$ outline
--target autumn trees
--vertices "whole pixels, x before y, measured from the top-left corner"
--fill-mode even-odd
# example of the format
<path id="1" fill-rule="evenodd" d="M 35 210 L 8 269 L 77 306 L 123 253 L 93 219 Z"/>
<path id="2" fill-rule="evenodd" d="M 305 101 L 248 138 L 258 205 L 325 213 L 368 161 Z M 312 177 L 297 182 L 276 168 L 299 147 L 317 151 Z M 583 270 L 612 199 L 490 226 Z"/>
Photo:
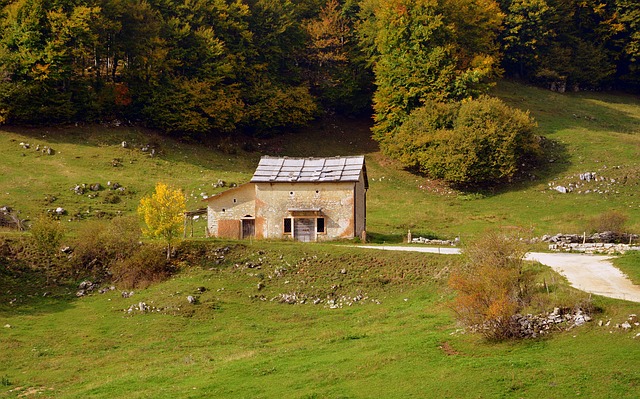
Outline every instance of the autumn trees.
<path id="1" fill-rule="evenodd" d="M 267 0 L 15 0 L 0 2 L 0 123 L 57 123 L 118 118 L 141 122 L 169 133 L 193 135 L 272 132 L 305 124 L 324 112 L 359 113 L 374 108 L 376 123 L 374 134 L 379 139 L 391 138 L 407 116 L 427 100 L 454 101 L 479 96 L 502 73 L 548 86 L 559 84 L 568 89 L 621 87 L 640 88 L 638 64 L 640 9 L 637 2 L 629 0 L 324 0 L 315 1 Z"/>
<path id="2" fill-rule="evenodd" d="M 640 4 L 632 0 L 500 0 L 500 7 L 505 16 L 500 42 L 504 52 L 503 66 L 507 74 L 547 86 L 560 84 L 562 89 L 571 90 L 583 88 L 596 89 L 613 87 L 629 89 L 638 86 L 637 64 L 638 28 L 640 21 Z"/>
<path id="3" fill-rule="evenodd" d="M 532 130 L 533 122 L 527 114 L 511 109 L 496 99 L 481 96 L 500 73 L 498 37 L 503 15 L 494 1 L 459 0 L 444 2 L 425 0 L 367 0 L 361 13 L 368 13 L 361 31 L 363 44 L 371 54 L 377 89 L 373 97 L 374 119 L 373 136 L 386 154 L 399 160 L 406 166 L 453 183 L 463 185 L 477 185 L 511 179 L 517 171 L 523 157 L 536 148 Z"/>

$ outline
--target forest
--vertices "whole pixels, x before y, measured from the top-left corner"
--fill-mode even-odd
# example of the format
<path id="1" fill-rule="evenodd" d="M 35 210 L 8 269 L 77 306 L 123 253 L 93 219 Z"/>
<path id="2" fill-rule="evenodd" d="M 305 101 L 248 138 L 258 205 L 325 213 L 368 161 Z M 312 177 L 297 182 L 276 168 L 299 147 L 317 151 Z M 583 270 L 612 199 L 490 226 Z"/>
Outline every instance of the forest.
<path id="1" fill-rule="evenodd" d="M 474 184 L 512 178 L 523 161 L 539 152 L 532 130 L 536 123 L 527 114 L 514 111 L 484 94 L 498 78 L 509 77 L 558 91 L 603 90 L 639 91 L 640 5 L 636 0 L 138 0 L 0 0 L 0 123 L 34 125 L 113 121 L 144 125 L 169 134 L 199 138 L 207 135 L 266 134 L 303 126 L 325 114 L 370 115 L 374 116 L 373 135 L 385 153 L 410 167 L 457 184 Z M 501 146 L 472 148 L 478 142 L 495 143 L 498 135 Z"/>

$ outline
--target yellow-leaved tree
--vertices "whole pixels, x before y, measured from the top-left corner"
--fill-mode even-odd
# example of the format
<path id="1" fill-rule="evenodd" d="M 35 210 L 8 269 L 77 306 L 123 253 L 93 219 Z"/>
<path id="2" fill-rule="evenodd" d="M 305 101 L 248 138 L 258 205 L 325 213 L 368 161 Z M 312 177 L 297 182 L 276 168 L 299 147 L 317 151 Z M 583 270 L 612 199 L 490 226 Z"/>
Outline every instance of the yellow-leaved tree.
<path id="1" fill-rule="evenodd" d="M 186 199 L 183 193 L 180 189 L 175 189 L 163 183 L 158 182 L 154 193 L 141 199 L 138 209 L 138 213 L 144 221 L 146 227 L 143 229 L 143 233 L 147 236 L 152 238 L 161 237 L 167 242 L 167 259 L 170 259 L 172 242 L 182 234 L 183 230 L 184 213 L 186 210 Z"/>

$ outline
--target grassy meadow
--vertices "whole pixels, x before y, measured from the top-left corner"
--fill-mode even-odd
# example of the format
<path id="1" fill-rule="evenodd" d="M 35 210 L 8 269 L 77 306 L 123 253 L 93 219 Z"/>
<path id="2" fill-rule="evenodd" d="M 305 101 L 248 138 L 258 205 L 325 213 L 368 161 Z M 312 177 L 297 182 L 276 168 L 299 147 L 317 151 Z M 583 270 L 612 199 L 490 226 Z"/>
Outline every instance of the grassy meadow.
<path id="1" fill-rule="evenodd" d="M 214 397 L 237 398 L 503 398 L 636 397 L 640 377 L 636 333 L 597 325 L 597 320 L 619 323 L 638 308 L 637 304 L 594 297 L 594 322 L 544 338 L 519 342 L 492 343 L 464 331 L 456 323 L 449 305 L 452 294 L 445 286 L 449 270 L 456 266 L 457 257 L 369 250 L 315 244 L 303 248 L 293 243 L 248 243 L 244 245 L 214 242 L 206 251 L 183 255 L 199 257 L 172 279 L 123 298 L 120 289 L 71 300 L 75 290 L 58 289 L 43 298 L 43 288 L 37 284 L 27 285 L 15 305 L 9 305 L 3 292 L 0 313 L 4 327 L 0 332 L 0 378 L 0 397 L 95 398 L 197 398 Z M 551 307 L 569 298 L 586 300 L 587 296 L 567 287 L 560 277 L 545 268 L 538 277 L 550 282 L 550 294 L 540 291 Z M 281 303 L 282 294 L 298 296 L 295 304 Z M 142 301 L 151 309 L 144 314 L 137 309 Z M 197 304 L 187 303 L 188 294 L 197 297 Z M 223 253 L 225 260 L 216 263 Z"/>
<path id="2" fill-rule="evenodd" d="M 545 398 L 636 398 L 640 381 L 640 330 L 614 328 L 633 314 L 640 314 L 640 304 L 587 295 L 569 287 L 564 279 L 544 266 L 529 265 L 537 274 L 536 308 L 582 304 L 593 310 L 593 322 L 538 339 L 496 343 L 461 329 L 450 306 L 454 293 L 447 288 L 447 277 L 460 264 L 457 256 L 377 251 L 332 244 L 301 244 L 286 242 L 227 242 L 204 238 L 204 221 L 195 222 L 195 239 L 182 243 L 178 251 L 178 274 L 124 298 L 121 287 L 79 298 L 75 297 L 77 282 L 50 286 L 39 273 L 0 263 L 0 397 L 87 398 Z M 56 128 L 0 128 L 0 205 L 19 210 L 21 218 L 33 220 L 40 213 L 62 207 L 67 211 L 60 219 L 71 237 L 88 221 L 135 213 L 139 200 L 160 181 L 185 189 L 189 210 L 203 207 L 202 198 L 248 181 L 261 155 L 318 156 L 365 154 L 370 186 L 368 194 L 368 234 L 375 242 L 400 243 L 406 233 L 469 241 L 491 229 L 524 229 L 531 235 L 587 232 L 593 218 L 612 209 L 626 215 L 628 231 L 640 233 L 640 99 L 632 96 L 597 93 L 554 93 L 510 82 L 501 82 L 493 92 L 511 105 L 529 111 L 536 118 L 546 151 L 543 162 L 509 187 L 474 191 L 459 191 L 405 170 L 383 156 L 369 136 L 370 120 L 327 119 L 309 128 L 272 137 L 204 140 L 162 136 L 141 128 L 103 125 Z M 616 259 L 617 265 L 637 283 L 640 279 L 640 260 L 635 254 Z M 75 194 L 75 185 L 101 183 L 102 190 Z M 578 175 L 592 171 L 603 180 L 582 182 Z M 551 187 L 576 185 L 573 191 L 563 195 Z M 34 150 L 39 145 L 54 148 L 54 156 Z M 118 183 L 124 191 L 111 190 L 106 182 Z M 198 300 L 194 305 L 186 301 L 190 294 Z M 139 311 L 141 301 L 149 311 Z"/>

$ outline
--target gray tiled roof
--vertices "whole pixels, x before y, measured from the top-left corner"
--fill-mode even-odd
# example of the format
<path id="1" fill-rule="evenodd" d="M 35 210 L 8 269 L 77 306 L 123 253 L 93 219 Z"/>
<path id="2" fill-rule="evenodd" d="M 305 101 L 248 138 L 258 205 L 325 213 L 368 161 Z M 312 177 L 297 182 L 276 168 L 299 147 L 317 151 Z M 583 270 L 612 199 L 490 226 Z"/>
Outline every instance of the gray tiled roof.
<path id="1" fill-rule="evenodd" d="M 288 182 L 358 182 L 361 172 L 364 173 L 365 185 L 368 185 L 367 182 L 364 156 L 356 156 L 321 158 L 300 158 L 278 157 L 263 156 L 251 180 L 252 183 L 265 182 Z"/>

